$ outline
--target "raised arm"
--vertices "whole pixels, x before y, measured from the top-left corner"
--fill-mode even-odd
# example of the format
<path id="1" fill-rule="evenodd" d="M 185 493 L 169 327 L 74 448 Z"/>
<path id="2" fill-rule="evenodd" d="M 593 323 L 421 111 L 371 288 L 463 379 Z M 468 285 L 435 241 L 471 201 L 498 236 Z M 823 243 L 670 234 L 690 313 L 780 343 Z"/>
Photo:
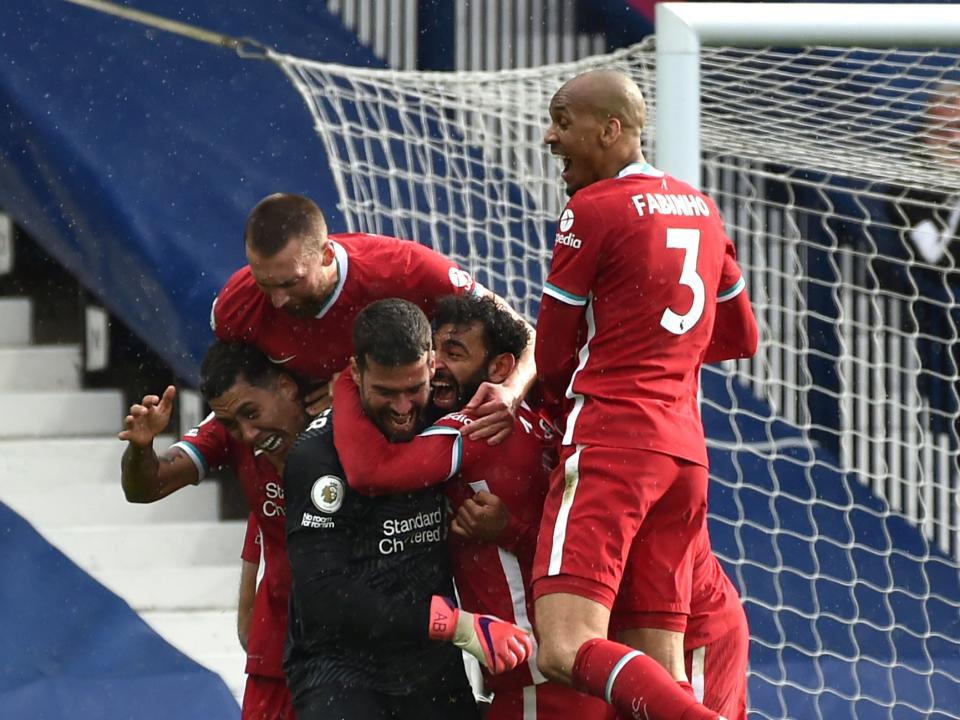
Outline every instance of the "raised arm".
<path id="1" fill-rule="evenodd" d="M 152 503 L 187 485 L 199 483 L 200 478 L 196 465 L 181 448 L 171 447 L 158 457 L 153 448 L 153 440 L 168 426 L 176 391 L 173 386 L 168 386 L 162 396 L 146 395 L 140 403 L 132 405 L 125 421 L 125 429 L 118 434 L 119 439 L 128 442 L 121 460 L 121 477 L 122 487 L 127 501 L 134 503 Z"/>

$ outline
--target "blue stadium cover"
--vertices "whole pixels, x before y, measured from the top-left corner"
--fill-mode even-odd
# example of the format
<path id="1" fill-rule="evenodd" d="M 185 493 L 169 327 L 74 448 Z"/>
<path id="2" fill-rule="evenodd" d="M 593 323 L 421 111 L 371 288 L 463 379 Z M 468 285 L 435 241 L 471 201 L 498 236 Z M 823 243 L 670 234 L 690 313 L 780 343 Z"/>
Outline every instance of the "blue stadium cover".
<path id="1" fill-rule="evenodd" d="M 0 646 L 0 717 L 39 720 L 117 720 L 133 718 L 140 720 L 238 720 L 240 709 L 221 678 L 176 650 L 148 626 L 125 602 L 94 580 L 38 534 L 34 528 L 4 504 L 0 505 L 0 599 L 2 614 Z"/>
<path id="2" fill-rule="evenodd" d="M 270 62 L 241 59 L 232 51 L 165 33 L 62 1 L 0 2 L 0 206 L 186 380 L 195 382 L 200 358 L 212 337 L 208 324 L 211 301 L 229 274 L 243 264 L 242 229 L 246 214 L 262 196 L 279 190 L 311 195 L 329 215 L 332 229 L 342 229 L 335 191 L 322 146 L 306 106 L 280 69 Z M 249 36 L 282 52 L 352 65 L 383 66 L 320 2 L 272 2 L 211 0 L 201 3 L 137 0 L 132 7 L 236 37 Z"/>

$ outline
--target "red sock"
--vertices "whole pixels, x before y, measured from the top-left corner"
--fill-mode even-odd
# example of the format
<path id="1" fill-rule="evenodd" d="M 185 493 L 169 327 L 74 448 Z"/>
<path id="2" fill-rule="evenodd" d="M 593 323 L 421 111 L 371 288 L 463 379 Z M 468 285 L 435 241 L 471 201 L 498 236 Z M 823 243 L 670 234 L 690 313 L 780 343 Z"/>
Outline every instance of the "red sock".
<path id="1" fill-rule="evenodd" d="M 717 713 L 707 710 L 681 688 L 668 672 L 656 661 L 625 645 L 604 639 L 592 639 L 583 644 L 578 651 L 572 671 L 572 683 L 576 689 L 604 699 L 628 717 L 643 720 L 717 720 Z"/>

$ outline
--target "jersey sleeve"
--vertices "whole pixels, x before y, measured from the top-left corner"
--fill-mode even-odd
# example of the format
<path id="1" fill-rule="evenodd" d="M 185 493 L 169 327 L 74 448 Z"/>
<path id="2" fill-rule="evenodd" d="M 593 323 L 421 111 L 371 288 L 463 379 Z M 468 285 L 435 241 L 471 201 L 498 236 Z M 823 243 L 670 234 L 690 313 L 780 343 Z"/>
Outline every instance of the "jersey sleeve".
<path id="1" fill-rule="evenodd" d="M 185 433 L 180 440 L 172 446 L 181 449 L 193 462 L 197 469 L 199 479 L 203 480 L 212 469 L 229 465 L 231 461 L 230 442 L 230 437 L 225 427 L 211 413 L 199 425 Z"/>
<path id="2" fill-rule="evenodd" d="M 261 545 L 260 532 L 256 517 L 253 513 L 250 513 L 248 518 L 244 541 L 241 556 L 242 560 L 255 564 L 259 564 L 261 555 Z"/>
<path id="3" fill-rule="evenodd" d="M 408 442 L 394 443 L 389 441 L 363 411 L 358 389 L 349 372 L 342 372 L 334 387 L 334 442 L 350 487 L 363 494 L 372 495 L 415 491 L 446 481 L 460 470 L 464 442 L 458 428 L 470 419 L 462 415 L 447 417 Z"/>
<path id="4" fill-rule="evenodd" d="M 575 196 L 569 202 L 560 217 L 555 238 L 550 272 L 544 286 L 544 295 L 571 306 L 582 307 L 586 305 L 594 285 L 604 241 L 603 224 L 589 200 L 581 200 Z"/>
<path id="5" fill-rule="evenodd" d="M 246 266 L 232 275 L 225 284 L 213 302 L 210 313 L 210 324 L 216 338 L 224 342 L 234 342 L 253 343 L 256 337 L 257 325 L 257 308 L 261 299 L 261 293 L 254 280 L 250 268 Z"/>
<path id="6" fill-rule="evenodd" d="M 561 215 L 555 240 L 551 268 L 544 286 L 543 297 L 536 327 L 535 361 L 545 403 L 555 412 L 559 413 L 564 389 L 576 365 L 577 346 L 585 307 L 588 303 L 597 274 L 603 239 L 600 220 L 589 202 L 580 200 L 574 196 Z"/>
<path id="7" fill-rule="evenodd" d="M 402 241 L 404 246 L 406 261 L 402 276 L 414 292 L 421 304 L 433 301 L 446 295 L 455 294 L 472 294 L 481 295 L 485 292 L 483 286 L 476 282 L 470 273 L 458 267 L 458 265 L 444 256 L 418 243 L 409 241 Z"/>
<path id="8" fill-rule="evenodd" d="M 757 324 L 746 290 L 744 278 L 737 262 L 735 249 L 729 238 L 724 235 L 725 249 L 720 279 L 717 290 L 716 316 L 710 343 L 705 353 L 704 362 L 710 363 L 726 360 L 750 357 L 756 353 L 759 336 Z"/>

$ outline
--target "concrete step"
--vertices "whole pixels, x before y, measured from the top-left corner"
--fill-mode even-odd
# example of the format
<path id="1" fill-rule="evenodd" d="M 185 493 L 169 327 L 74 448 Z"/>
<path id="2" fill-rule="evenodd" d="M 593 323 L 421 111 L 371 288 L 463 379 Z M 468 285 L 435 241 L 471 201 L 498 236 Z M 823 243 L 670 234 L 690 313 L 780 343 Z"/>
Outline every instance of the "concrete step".
<path id="1" fill-rule="evenodd" d="M 169 642 L 182 651 L 192 655 L 196 653 L 217 654 L 233 654 L 242 658 L 244 654 L 237 637 L 237 612 L 235 607 L 231 610 L 175 611 L 148 611 L 141 614 L 144 620 Z M 242 670 L 243 660 L 240 664 Z"/>
<path id="2" fill-rule="evenodd" d="M 110 435 L 120 431 L 125 416 L 122 392 L 114 390 L 95 390 L 91 391 L 56 391 L 0 392 L 0 437 L 12 438 L 37 437 L 87 436 L 101 434 Z"/>
<path id="3" fill-rule="evenodd" d="M 197 654 L 189 653 L 191 657 L 205 667 L 220 675 L 231 692 L 241 705 L 246 679 L 245 668 L 246 658 L 241 649 L 239 654 L 231 653 L 201 653 Z"/>
<path id="4" fill-rule="evenodd" d="M 120 596 L 138 612 L 211 610 L 235 612 L 237 607 L 240 573 L 240 560 L 229 566 L 213 566 L 186 568 L 152 568 L 147 561 L 142 569 L 102 569 L 91 573 L 99 581 Z"/>
<path id="5" fill-rule="evenodd" d="M 239 643 L 236 630 L 236 607 L 232 610 L 198 611 L 149 611 L 141 614 L 145 621 L 171 644 L 223 678 L 238 701 L 242 696 L 246 678 L 245 669 L 246 657 Z"/>
<path id="6" fill-rule="evenodd" d="M 0 347 L 0 391 L 51 390 L 75 390 L 80 387 L 81 377 L 81 351 L 78 345 L 46 345 L 44 346 Z"/>
<path id="7" fill-rule="evenodd" d="M 42 533 L 53 528 L 114 524 L 130 526 L 167 522 L 204 521 L 216 521 L 219 516 L 219 485 L 215 483 L 202 483 L 198 486 L 185 488 L 158 502 L 147 504 L 133 504 L 126 501 L 118 480 L 116 485 L 102 483 L 62 486 L 52 493 L 42 489 L 21 486 L 13 488 L 0 487 L 0 499 L 29 521 Z"/>
<path id="8" fill-rule="evenodd" d="M 202 566 L 239 564 L 246 523 L 242 521 L 224 521 L 220 522 L 157 523 L 146 525 L 112 525 L 50 528 L 44 531 L 45 537 L 90 574 L 103 569 L 137 569 L 146 566 L 152 568 L 186 566 Z M 176 494 L 190 492 L 189 487 Z M 166 498 L 159 503 L 169 502 L 172 498 Z"/>
<path id="9" fill-rule="evenodd" d="M 0 346 L 29 345 L 32 341 L 32 327 L 33 309 L 32 302 L 29 298 L 9 297 L 2 297 L 0 301 Z"/>
<path id="10" fill-rule="evenodd" d="M 40 438 L 18 439 L 0 439 L 0 488 L 13 487 L 17 485 L 48 489 L 64 485 L 97 483 L 101 482 L 120 486 L 120 458 L 127 445 L 113 437 L 73 438 L 49 439 Z M 154 447 L 159 454 L 176 440 L 171 436 L 166 435 L 155 438 Z"/>

